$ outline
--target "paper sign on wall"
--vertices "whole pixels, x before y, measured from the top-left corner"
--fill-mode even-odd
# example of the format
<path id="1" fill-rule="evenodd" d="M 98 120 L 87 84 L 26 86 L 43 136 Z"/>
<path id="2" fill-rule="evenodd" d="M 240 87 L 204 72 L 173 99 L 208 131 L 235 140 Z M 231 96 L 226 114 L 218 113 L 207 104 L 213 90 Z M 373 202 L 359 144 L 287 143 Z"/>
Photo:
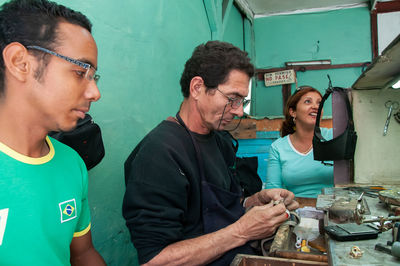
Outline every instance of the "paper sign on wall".
<path id="1" fill-rule="evenodd" d="M 273 86 L 285 84 L 295 83 L 296 79 L 295 71 L 292 69 L 288 70 L 285 70 L 276 72 L 266 73 L 264 74 L 265 86 Z"/>

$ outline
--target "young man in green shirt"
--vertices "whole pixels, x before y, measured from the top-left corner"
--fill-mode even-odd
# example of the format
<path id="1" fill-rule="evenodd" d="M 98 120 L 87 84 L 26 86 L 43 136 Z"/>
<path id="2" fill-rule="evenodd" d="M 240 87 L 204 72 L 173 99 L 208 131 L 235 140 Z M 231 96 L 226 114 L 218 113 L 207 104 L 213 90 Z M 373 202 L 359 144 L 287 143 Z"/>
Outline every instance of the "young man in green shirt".
<path id="1" fill-rule="evenodd" d="M 97 65 L 97 46 L 91 34 L 91 23 L 85 16 L 68 8 L 46 0 L 12 0 L 0 7 L 0 45 L 2 52 L 0 67 L 0 265 L 69 265 L 105 265 L 104 261 L 91 244 L 90 217 L 87 195 L 88 180 L 86 167 L 79 155 L 70 148 L 47 136 L 49 131 L 68 131 L 75 127 L 79 118 L 83 118 L 89 110 L 91 102 L 98 101 L 100 95 L 96 82 L 99 77 L 96 73 Z"/>

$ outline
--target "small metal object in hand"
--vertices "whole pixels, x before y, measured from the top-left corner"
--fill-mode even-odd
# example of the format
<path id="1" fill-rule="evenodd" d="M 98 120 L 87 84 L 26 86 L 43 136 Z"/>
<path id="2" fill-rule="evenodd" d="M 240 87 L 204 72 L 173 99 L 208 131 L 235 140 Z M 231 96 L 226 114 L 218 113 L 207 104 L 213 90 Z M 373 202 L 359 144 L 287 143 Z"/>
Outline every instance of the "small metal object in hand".
<path id="1" fill-rule="evenodd" d="M 281 200 L 273 200 L 273 204 L 274 206 L 284 202 L 284 199 L 279 199 Z"/>
<path id="2" fill-rule="evenodd" d="M 283 203 L 284 203 L 284 199 L 280 199 L 280 200 L 273 201 L 275 200 L 271 201 L 273 202 L 273 206 Z M 290 214 L 289 210 L 286 209 L 285 211 L 288 219 L 290 218 Z"/>

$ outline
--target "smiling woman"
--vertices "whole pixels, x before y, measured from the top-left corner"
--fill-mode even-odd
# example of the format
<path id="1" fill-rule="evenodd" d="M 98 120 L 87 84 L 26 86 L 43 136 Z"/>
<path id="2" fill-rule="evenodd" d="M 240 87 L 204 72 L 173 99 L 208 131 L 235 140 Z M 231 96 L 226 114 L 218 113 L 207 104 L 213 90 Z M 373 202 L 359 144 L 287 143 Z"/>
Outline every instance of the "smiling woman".
<path id="1" fill-rule="evenodd" d="M 321 101 L 322 97 L 319 91 L 309 86 L 302 86 L 288 100 L 285 110 L 285 119 L 282 124 L 281 133 L 282 137 L 275 141 L 271 146 L 268 160 L 267 177 L 267 188 L 285 188 L 295 193 L 296 197 L 315 197 L 320 194 L 322 188 L 333 186 L 333 167 L 326 165 L 314 160 L 312 150 L 313 150 L 312 141 L 318 108 Z M 332 130 L 323 128 L 322 133 L 326 139 L 332 139 Z"/>

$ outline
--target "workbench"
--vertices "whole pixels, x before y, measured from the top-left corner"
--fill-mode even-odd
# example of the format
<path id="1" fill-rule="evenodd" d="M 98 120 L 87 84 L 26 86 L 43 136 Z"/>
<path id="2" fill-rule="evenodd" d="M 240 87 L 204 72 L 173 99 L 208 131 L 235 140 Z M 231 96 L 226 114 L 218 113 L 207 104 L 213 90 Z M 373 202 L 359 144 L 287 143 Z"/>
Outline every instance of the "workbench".
<path id="1" fill-rule="evenodd" d="M 234 259 L 230 265 L 233 266 L 263 266 L 267 265 L 288 266 L 301 266 L 328 265 L 327 260 L 327 256 L 321 253 L 315 254 L 306 253 L 300 252 L 296 252 L 294 246 L 295 238 L 294 233 L 291 238 L 292 243 L 290 244 L 290 248 L 287 250 L 281 250 L 277 251 L 274 255 L 270 253 L 270 256 L 258 256 L 254 255 L 238 254 Z M 302 208 L 307 206 L 310 207 L 315 207 L 316 203 L 316 198 L 295 198 L 299 203 L 299 207 Z M 310 258 L 311 255 L 314 258 Z M 326 246 L 325 242 L 323 245 Z"/>
<path id="2" fill-rule="evenodd" d="M 325 234 L 325 239 L 327 247 L 328 265 L 336 266 L 365 265 L 382 265 L 387 266 L 396 265 L 400 265 L 400 259 L 380 251 L 375 250 L 375 245 L 379 243 L 386 245 L 388 241 L 392 241 L 392 229 L 379 234 L 376 239 L 349 241 L 337 241 L 329 237 L 329 235 Z M 233 261 L 231 265 L 236 266 L 241 266 L 250 265 L 254 266 L 269 265 L 294 265 L 298 266 L 307 265 L 327 265 L 323 262 L 283 258 L 247 255 L 243 254 L 238 254 Z M 379 198 L 366 195 L 362 198 L 368 207 L 369 213 L 364 215 L 367 220 L 379 216 L 388 217 L 388 211 L 384 203 L 380 202 Z M 343 187 L 341 188 L 332 188 L 323 190 L 325 195 L 334 194 L 338 194 L 342 195 L 347 192 L 350 197 L 358 198 L 361 194 Z M 353 246 L 358 246 L 363 253 L 361 257 L 357 258 L 353 258 L 349 254 Z M 327 211 L 323 221 L 325 226 L 338 224 L 330 218 Z M 301 206 L 315 206 L 315 199 L 306 203 L 303 198 Z"/>
<path id="3" fill-rule="evenodd" d="M 387 266 L 392 265 L 400 265 L 400 259 L 388 254 L 375 250 L 375 245 L 379 243 L 386 245 L 388 241 L 392 241 L 392 230 L 388 230 L 388 231 L 380 233 L 376 239 L 352 241 L 338 241 L 334 240 L 327 235 L 328 251 L 328 257 L 329 265 L 336 266 L 347 265 L 345 266 L 354 265 L 383 265 Z M 370 211 L 370 215 L 365 215 L 366 219 L 379 216 L 388 217 L 388 212 L 384 203 L 380 202 L 379 198 L 375 198 L 367 196 L 363 196 L 364 200 L 366 201 Z M 358 246 L 363 253 L 360 258 L 352 258 L 349 254 L 353 246 Z M 326 214 L 324 224 L 327 225 L 334 225 L 335 223 L 329 219 Z M 342 188 L 335 188 L 330 190 L 332 194 L 343 189 Z M 359 194 L 353 192 L 355 197 L 359 197 Z M 351 190 L 347 192 L 351 194 Z M 326 190 L 325 193 L 329 193 Z"/>

